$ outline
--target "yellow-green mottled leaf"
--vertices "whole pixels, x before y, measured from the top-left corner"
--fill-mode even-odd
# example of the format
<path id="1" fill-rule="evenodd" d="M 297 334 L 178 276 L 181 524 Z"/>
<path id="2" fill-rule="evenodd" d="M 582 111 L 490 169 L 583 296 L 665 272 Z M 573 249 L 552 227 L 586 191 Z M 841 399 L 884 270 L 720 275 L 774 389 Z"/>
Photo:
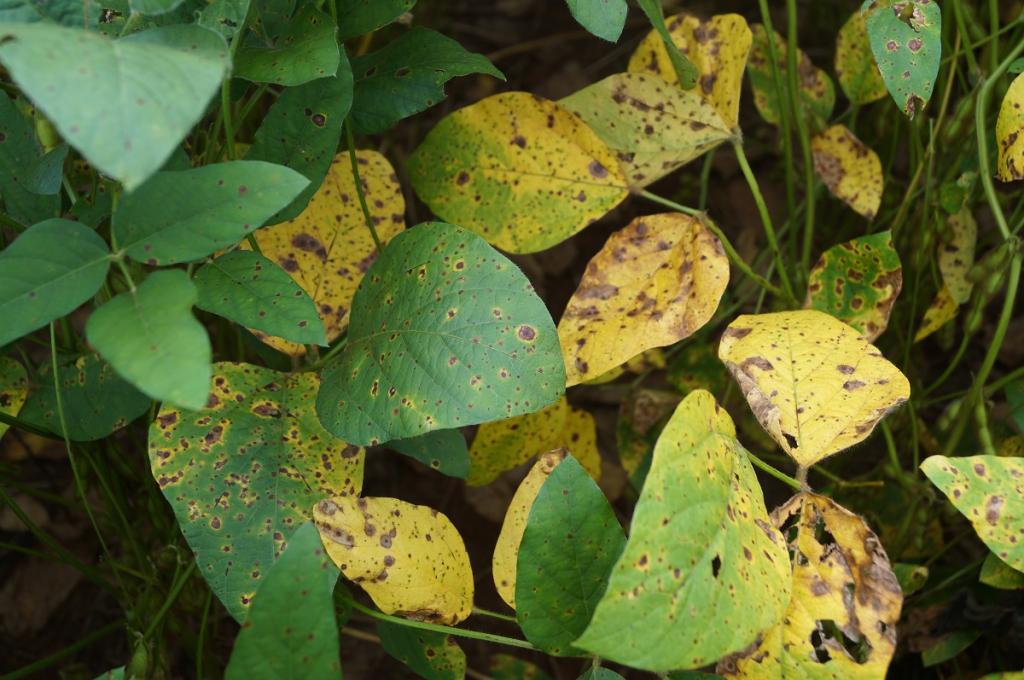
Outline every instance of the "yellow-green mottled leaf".
<path id="1" fill-rule="evenodd" d="M 1004 97 L 998 116 L 996 126 L 996 137 L 998 150 L 997 175 L 1004 182 L 1014 181 L 1024 179 L 1024 75 L 1019 75 L 1014 79 Z"/>
<path id="2" fill-rule="evenodd" d="M 814 170 L 833 195 L 841 200 L 858 213 L 872 220 L 876 214 L 880 205 L 883 189 L 883 174 L 880 160 L 875 152 L 868 147 L 843 125 L 837 124 L 811 139 Z"/>
<path id="3" fill-rule="evenodd" d="M 909 398 L 910 386 L 907 378 L 854 328 L 825 313 L 813 310 L 739 316 L 724 332 L 719 348 L 719 356 L 737 381 L 758 421 L 779 445 L 801 466 L 809 466 L 866 438 L 882 418 Z"/>
<path id="4" fill-rule="evenodd" d="M 942 456 L 931 456 L 921 464 L 922 471 L 949 499 L 952 504 L 970 521 L 976 533 L 995 555 L 1013 569 L 1024 571 L 1024 513 L 1024 459 L 980 455 L 971 457 L 949 458 Z"/>
<path id="5" fill-rule="evenodd" d="M 891 565 L 904 596 L 908 596 L 923 587 L 927 581 L 929 576 L 929 570 L 928 566 L 905 563 L 895 563 Z"/>
<path id="6" fill-rule="evenodd" d="M 387 653 L 407 666 L 418 676 L 427 680 L 461 680 L 465 677 L 467 663 L 465 654 L 453 636 L 438 632 L 417 629 L 385 621 L 377 621 L 376 627 L 382 646 Z"/>
<path id="7" fill-rule="evenodd" d="M 824 252 L 810 274 L 805 307 L 825 312 L 856 328 L 869 342 L 873 342 L 887 327 L 894 302 L 902 287 L 902 265 L 892 243 L 891 232 L 885 231 L 854 239 L 831 248 Z"/>
<path id="8" fill-rule="evenodd" d="M 1024 590 L 1024 573 L 1012 568 L 992 553 L 988 553 L 984 561 L 979 576 L 979 582 L 998 589 L 1009 590 Z"/>
<path id="9" fill-rule="evenodd" d="M 789 567 L 783 538 L 769 522 L 758 481 L 742 447 L 736 439 L 732 420 L 709 393 L 699 389 L 682 401 L 657 442 L 653 462 L 632 519 L 629 539 L 587 630 L 574 645 L 602 657 L 637 668 L 654 671 L 702 667 L 753 643 L 759 632 L 779 622 L 789 599 Z M 714 625 L 708 625 L 709 612 L 714 615 Z"/>
<path id="10" fill-rule="evenodd" d="M 802 492 L 772 513 L 774 523 L 787 538 L 792 564 L 792 597 L 782 623 L 759 634 L 757 645 L 719 662 L 717 671 L 726 677 L 772 680 L 803 678 L 819 680 L 873 680 L 884 678 L 896 645 L 896 628 L 904 598 L 880 541 L 863 520 L 827 498 Z"/>
<path id="11" fill-rule="evenodd" d="M 851 103 L 858 105 L 870 103 L 884 97 L 887 92 L 886 86 L 876 63 L 870 47 L 864 15 L 859 11 L 855 11 L 841 28 L 837 36 L 834 66 L 840 86 Z"/>
<path id="12" fill-rule="evenodd" d="M 557 104 L 525 92 L 511 92 L 492 96 L 448 115 L 428 135 L 409 160 L 410 179 L 417 194 L 440 218 L 478 233 L 495 246 L 512 253 L 528 253 L 543 250 L 564 241 L 615 207 L 628 195 L 627 182 L 612 151 L 578 117 Z"/>
<path id="13" fill-rule="evenodd" d="M 965 207 L 946 218 L 947 231 L 938 247 L 938 264 L 946 289 L 955 303 L 962 305 L 969 300 L 974 285 L 967 275 L 974 263 L 977 238 L 977 224 L 969 208 Z"/>
<path id="14" fill-rule="evenodd" d="M 955 317 L 958 309 L 958 305 L 947 287 L 943 285 L 930 305 L 925 311 L 920 325 L 914 337 L 914 343 L 919 342 L 936 332 Z"/>
<path id="15" fill-rule="evenodd" d="M 625 228 L 613 234 L 599 253 L 589 262 L 578 288 L 570 300 L 558 327 L 567 376 L 567 385 L 571 386 L 608 371 L 649 349 L 670 345 L 689 336 L 703 326 L 715 312 L 729 279 L 729 263 L 720 242 L 698 219 L 678 213 L 667 213 L 636 218 Z"/>
<path id="16" fill-rule="evenodd" d="M 314 519 L 328 553 L 347 579 L 361 586 L 382 612 L 435 623 L 455 624 L 469 616 L 472 607 L 474 583 L 468 555 L 461 536 L 446 516 L 426 506 L 416 505 L 394 498 L 345 496 L 320 501 L 313 509 Z"/>
<path id="17" fill-rule="evenodd" d="M 711 103 L 696 90 L 683 90 L 655 76 L 641 73 L 620 73 L 608 77 L 559 101 L 561 105 L 579 116 L 615 153 L 630 186 L 642 188 L 667 175 L 731 137 L 731 132 Z"/>
<path id="18" fill-rule="evenodd" d="M 206 408 L 197 412 L 163 408 L 149 429 L 149 455 L 153 476 L 175 512 L 179 524 L 195 556 L 201 573 L 232 615 L 242 621 L 258 585 L 283 550 L 292 531 L 310 516 L 310 507 L 321 498 L 358 494 L 362 487 L 364 452 L 330 435 L 318 422 L 314 406 L 320 379 L 313 373 L 281 373 L 257 366 L 223 362 L 214 365 L 213 386 Z"/>
<path id="19" fill-rule="evenodd" d="M 935 84 L 942 53 L 942 18 L 939 3 L 933 0 L 908 0 L 897 2 L 890 0 L 865 0 L 860 10 L 865 16 L 870 45 L 880 72 L 893 99 L 903 112 L 911 118 L 927 104 Z"/>
<path id="20" fill-rule="evenodd" d="M 17 416 L 25 402 L 28 394 L 28 382 L 26 372 L 22 364 L 8 357 L 0 357 L 0 412 L 10 416 Z M 0 438 L 4 435 L 10 426 L 5 423 L 0 423 Z"/>
<path id="21" fill-rule="evenodd" d="M 764 120 L 777 125 L 780 120 L 780 104 L 771 65 L 767 30 L 760 23 L 752 26 L 753 39 L 748 68 L 756 108 Z M 828 75 L 822 70 L 816 67 L 802 50 L 798 50 L 797 63 L 798 79 L 800 88 L 799 98 L 803 113 L 810 118 L 812 131 L 823 126 L 831 116 L 835 101 L 834 85 Z M 786 40 L 776 32 L 773 37 L 778 69 L 785 88 L 788 56 Z M 781 106 L 787 106 L 784 93 Z"/>

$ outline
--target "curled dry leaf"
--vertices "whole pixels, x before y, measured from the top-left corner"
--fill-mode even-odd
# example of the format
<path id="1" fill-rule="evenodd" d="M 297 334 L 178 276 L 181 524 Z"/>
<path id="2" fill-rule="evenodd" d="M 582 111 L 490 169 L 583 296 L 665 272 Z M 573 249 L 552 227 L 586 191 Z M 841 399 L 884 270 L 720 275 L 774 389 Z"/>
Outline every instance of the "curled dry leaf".
<path id="1" fill-rule="evenodd" d="M 968 207 L 963 207 L 957 212 L 947 217 L 946 222 L 948 234 L 945 234 L 938 248 L 938 263 L 944 284 L 954 302 L 961 306 L 969 300 L 974 285 L 967 275 L 974 263 L 978 226 Z"/>
<path id="2" fill-rule="evenodd" d="M 887 89 L 870 48 L 865 17 L 860 11 L 855 11 L 841 28 L 837 36 L 834 66 L 840 86 L 851 103 L 859 105 L 867 104 L 882 98 L 887 94 Z"/>
<path id="3" fill-rule="evenodd" d="M 28 397 L 28 382 L 26 372 L 22 364 L 8 357 L 0 357 L 0 412 L 10 416 L 17 416 Z M 6 423 L 0 423 L 0 438 L 4 435 L 9 427 Z"/>
<path id="4" fill-rule="evenodd" d="M 572 386 L 616 367 L 648 349 L 672 344 L 689 336 L 703 326 L 715 312 L 729 279 L 729 263 L 720 242 L 698 219 L 677 212 L 637 218 L 623 229 L 612 235 L 602 249 L 588 264 L 580 285 L 569 302 L 558 327 L 567 376 L 567 385 Z"/>
<path id="5" fill-rule="evenodd" d="M 996 124 L 996 136 L 998 152 L 997 175 L 1002 181 L 1007 182 L 1024 179 L 1024 75 L 1018 75 L 1011 84 L 1002 102 Z"/>
<path id="6" fill-rule="evenodd" d="M 936 332 L 955 317 L 959 306 L 948 289 L 944 284 L 930 305 L 925 311 L 922 321 L 914 337 L 914 343 L 919 342 Z"/>
<path id="7" fill-rule="evenodd" d="M 926 105 L 932 93 L 940 64 L 942 49 L 941 10 L 936 0 L 864 0 L 860 11 L 865 15 L 870 45 L 880 72 L 893 99 L 910 119 Z"/>
<path id="8" fill-rule="evenodd" d="M 756 108 L 764 120 L 772 124 L 780 123 L 780 104 L 771 65 L 768 32 L 762 24 L 752 25 L 753 40 L 748 69 Z M 821 69 L 816 67 L 803 50 L 798 50 L 799 99 L 802 107 L 813 123 L 812 130 L 821 127 L 831 116 L 835 101 L 834 85 L 828 75 Z M 779 73 L 784 75 L 787 71 L 787 41 L 776 32 L 773 38 Z M 783 101 L 781 106 L 786 107 L 787 103 Z"/>
<path id="9" fill-rule="evenodd" d="M 433 509 L 392 498 L 347 496 L 323 500 L 313 507 L 313 517 L 327 552 L 346 578 L 362 587 L 382 612 L 418 620 L 451 625 L 468 618 L 472 607 L 474 583 L 469 559 L 462 538 L 447 516 Z"/>
<path id="10" fill-rule="evenodd" d="M 880 541 L 862 519 L 825 497 L 802 492 L 773 512 L 771 518 L 787 539 L 792 562 L 792 598 L 782 623 L 762 633 L 750 648 L 719 662 L 717 672 L 726 676 L 762 680 L 780 680 L 784 678 L 814 678 L 842 680 L 871 680 L 884 677 L 895 649 L 897 624 L 902 606 L 903 595 Z"/>
<path id="11" fill-rule="evenodd" d="M 811 145 L 815 171 L 832 193 L 855 211 L 869 219 L 873 219 L 880 205 L 883 188 L 883 174 L 880 160 L 875 152 L 869 148 L 843 125 L 837 124 L 811 139 Z"/>
<path id="12" fill-rule="evenodd" d="M 910 386 L 907 378 L 854 328 L 816 309 L 739 316 L 724 332 L 719 348 L 719 356 L 738 383 L 760 424 L 800 466 L 809 466 L 866 438 L 882 418 L 909 398 Z"/>

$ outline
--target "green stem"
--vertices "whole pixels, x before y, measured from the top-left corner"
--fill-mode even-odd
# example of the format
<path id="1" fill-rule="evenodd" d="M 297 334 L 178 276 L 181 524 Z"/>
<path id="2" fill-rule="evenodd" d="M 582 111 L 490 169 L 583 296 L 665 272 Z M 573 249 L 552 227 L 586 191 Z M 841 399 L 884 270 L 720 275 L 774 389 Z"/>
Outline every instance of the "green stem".
<path id="1" fill-rule="evenodd" d="M 58 439 L 53 433 L 37 427 L 16 417 L 0 411 L 0 422 L 11 427 L 40 436 L 52 439 Z"/>
<path id="2" fill-rule="evenodd" d="M 977 426 L 977 435 L 983 454 L 995 456 L 996 452 L 991 432 L 989 428 L 985 399 L 978 399 L 975 404 L 974 410 L 974 414 Z"/>
<path id="3" fill-rule="evenodd" d="M 212 590 L 207 590 L 207 594 L 205 600 L 200 622 L 196 647 L 195 659 L 196 665 L 196 676 L 197 680 L 202 680 L 203 676 L 203 662 L 204 644 L 210 608 L 212 600 Z"/>
<path id="4" fill-rule="evenodd" d="M 185 570 L 174 582 L 171 589 L 157 613 L 149 623 L 143 636 L 147 640 L 151 637 L 178 597 L 181 591 L 196 568 L 196 563 L 193 559 Z"/>
<path id="5" fill-rule="evenodd" d="M 517 623 L 516 617 L 503 614 L 478 607 L 474 606 L 472 609 L 472 613 L 478 615 L 485 616 L 505 621 Z"/>
<path id="6" fill-rule="evenodd" d="M 947 363 L 945 369 L 935 381 L 923 391 L 920 398 L 926 398 L 944 383 L 954 372 L 963 358 L 970 343 L 970 336 L 965 334 L 952 360 Z"/>
<path id="7" fill-rule="evenodd" d="M 973 46 L 971 42 L 971 37 L 967 29 L 964 18 L 960 0 L 953 0 L 953 8 L 958 32 L 962 37 L 963 44 L 970 46 L 965 50 L 965 54 L 970 70 L 974 73 L 980 73 L 980 69 L 974 54 Z"/>
<path id="8" fill-rule="evenodd" d="M 788 214 L 792 216 L 796 213 L 795 185 L 794 181 L 792 140 L 790 114 L 788 107 L 783 105 L 786 98 L 786 86 L 779 68 L 778 51 L 775 41 L 776 34 L 774 30 L 767 0 L 759 0 L 760 13 L 766 32 L 770 64 L 774 86 L 776 91 L 776 100 L 779 104 L 778 108 L 783 145 L 784 159 L 784 171 Z M 792 251 L 795 259 L 796 250 Z M 792 239 L 792 244 L 797 241 Z"/>
<path id="9" fill-rule="evenodd" d="M 747 456 L 753 465 L 757 467 L 771 476 L 793 488 L 798 491 L 803 490 L 803 485 L 796 479 L 778 470 L 748 451 Z"/>
<path id="10" fill-rule="evenodd" d="M 78 641 L 57 652 L 3 676 L 5 680 L 17 680 L 37 674 L 55 664 L 102 639 L 124 626 L 125 620 L 120 620 L 103 627 L 87 635 Z"/>
<path id="11" fill-rule="evenodd" d="M 795 0 L 787 0 L 787 71 L 790 108 L 796 125 L 803 157 L 805 188 L 805 225 L 801 256 L 802 271 L 809 272 L 813 238 L 815 214 L 814 172 L 809 133 L 800 105 L 800 95 L 797 35 L 797 13 Z"/>
<path id="12" fill-rule="evenodd" d="M 229 160 L 237 160 L 237 154 L 234 142 L 235 133 L 232 118 L 232 107 L 230 97 L 230 77 L 225 77 L 221 84 L 221 115 L 224 132 L 226 154 Z"/>
<path id="13" fill-rule="evenodd" d="M 358 162 L 356 154 L 354 136 L 351 127 L 351 122 L 348 118 L 344 124 L 346 139 L 353 177 L 359 202 L 363 213 L 366 225 L 369 230 L 375 245 L 378 254 L 383 251 L 383 246 L 377 233 L 365 196 L 361 179 L 358 168 Z"/>

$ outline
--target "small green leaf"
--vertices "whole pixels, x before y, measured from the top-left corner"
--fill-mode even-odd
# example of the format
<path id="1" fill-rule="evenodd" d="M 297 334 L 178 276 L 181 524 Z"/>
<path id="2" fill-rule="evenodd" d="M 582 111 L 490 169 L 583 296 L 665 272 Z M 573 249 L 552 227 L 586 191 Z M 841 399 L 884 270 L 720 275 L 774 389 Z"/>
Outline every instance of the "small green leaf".
<path id="1" fill-rule="evenodd" d="M 44 157 L 30 119 L 23 115 L 16 105 L 7 95 L 0 97 L 0 195 L 3 199 L 5 212 L 19 222 L 28 225 L 57 216 L 61 200 L 56 196 L 42 196 L 34 182 L 34 169 Z"/>
<path id="2" fill-rule="evenodd" d="M 402 454 L 412 458 L 448 476 L 465 479 L 469 472 L 470 466 L 469 452 L 465 438 L 458 429 L 434 430 L 412 438 L 389 441 L 387 446 Z"/>
<path id="3" fill-rule="evenodd" d="M 924 108 L 931 96 L 938 73 L 942 52 L 941 9 L 935 0 L 908 0 L 900 3 L 889 0 L 865 0 L 860 11 L 866 15 L 866 24 L 872 53 L 891 96 L 904 113 L 911 118 Z"/>
<path id="4" fill-rule="evenodd" d="M 599 667 L 590 669 L 580 676 L 578 680 L 625 680 L 622 675 L 610 669 Z"/>
<path id="5" fill-rule="evenodd" d="M 27 374 L 22 364 L 8 357 L 0 357 L 0 412 L 9 416 L 18 416 L 24 405 L 28 394 L 28 383 Z M 9 429 L 8 423 L 0 423 L 0 439 Z"/>
<path id="6" fill-rule="evenodd" d="M 855 11 L 844 24 L 837 35 L 834 66 L 840 86 L 852 104 L 862 105 L 873 102 L 885 96 L 886 86 L 873 56 L 868 38 L 865 17 L 860 11 Z"/>
<path id="7" fill-rule="evenodd" d="M 254 329 L 298 343 L 326 346 L 326 337 L 313 300 L 277 264 L 260 254 L 244 250 L 234 250 L 214 259 L 196 272 L 194 282 L 198 290 L 197 307 Z"/>
<path id="8" fill-rule="evenodd" d="M 1024 572 L 1013 569 L 994 554 L 989 552 L 984 561 L 979 576 L 979 582 L 994 588 L 1006 590 L 1024 590 Z"/>
<path id="9" fill-rule="evenodd" d="M 934 644 L 922 652 L 921 657 L 922 664 L 927 668 L 946 662 L 956 657 L 982 636 L 982 630 L 956 630 L 943 636 Z"/>
<path id="10" fill-rule="evenodd" d="M 129 5 L 133 11 L 146 15 L 159 15 L 167 13 L 173 10 L 182 4 L 183 0 L 130 0 Z"/>
<path id="11" fill-rule="evenodd" d="M 109 267 L 110 257 L 106 243 L 94 231 L 80 224 L 61 219 L 49 219 L 28 229 L 0 254 L 0 316 L 3 320 L 0 330 L 0 347 L 69 313 L 93 296 L 103 283 Z"/>
<path id="12" fill-rule="evenodd" d="M 685 90 L 693 89 L 698 81 L 699 71 L 689 58 L 679 48 L 675 43 L 666 25 L 660 0 L 637 0 L 637 4 L 645 14 L 656 32 L 660 35 L 678 79 L 679 85 Z"/>
<path id="13" fill-rule="evenodd" d="M 574 19 L 590 33 L 612 43 L 617 42 L 623 30 L 628 10 L 625 0 L 566 0 L 569 9 Z"/>
<path id="14" fill-rule="evenodd" d="M 580 653 L 571 644 L 587 627 L 608 583 L 608 577 L 625 544 L 625 537 L 613 510 L 601 490 L 571 454 L 557 465 L 542 485 L 530 510 L 518 552 L 515 595 L 517 618 L 526 638 L 542 650 L 555 655 L 567 655 Z"/>
<path id="15" fill-rule="evenodd" d="M 191 309 L 196 299 L 196 289 L 183 270 L 166 270 L 153 273 L 134 290 L 119 294 L 91 314 L 86 325 L 86 335 L 89 342 L 114 368 L 119 374 L 151 398 L 193 409 L 201 409 L 206 402 L 210 387 L 211 346 L 205 328 L 192 316 Z"/>
<path id="16" fill-rule="evenodd" d="M 421 112 L 445 99 L 444 85 L 454 77 L 478 73 L 485 74 L 504 80 L 504 75 L 483 56 L 469 52 L 456 41 L 430 29 L 414 27 L 378 51 L 353 59 L 352 66 L 355 83 L 355 91 L 351 117 L 354 133 L 369 134 L 382 132 L 400 120 Z"/>
<path id="17" fill-rule="evenodd" d="M 336 3 L 339 20 L 339 29 L 338 40 L 345 40 L 372 32 L 392 22 L 405 13 L 411 10 L 417 0 L 330 0 Z"/>
<path id="18" fill-rule="evenodd" d="M 338 577 L 338 570 L 327 556 L 317 531 L 311 522 L 306 522 L 293 532 L 286 549 L 273 566 L 260 586 L 248 618 L 238 634 L 225 674 L 226 680 L 253 680 L 292 677 L 341 680 L 339 633 L 335 615 L 332 593 Z"/>
<path id="19" fill-rule="evenodd" d="M 244 24 L 251 0 L 213 0 L 202 9 L 196 22 L 199 25 L 219 33 L 226 39 L 231 40 L 240 27 Z"/>
<path id="20" fill-rule="evenodd" d="M 387 653 L 407 666 L 418 676 L 427 680 L 462 680 L 465 676 L 467 662 L 466 655 L 452 636 L 437 632 L 422 630 L 383 621 L 377 621 L 377 630 L 382 646 Z"/>
<path id="21" fill-rule="evenodd" d="M 555 326 L 529 281 L 516 266 L 474 234 L 451 225 L 437 222 L 423 224 L 396 235 L 366 274 L 353 299 L 347 345 L 341 355 L 326 367 L 316 408 L 326 428 L 350 442 L 373 444 L 415 436 L 429 431 L 470 425 L 535 411 L 555 401 L 564 392 L 565 376 Z"/>
<path id="22" fill-rule="evenodd" d="M 68 154 L 69 147 L 62 143 L 40 157 L 32 166 L 27 179 L 26 188 L 37 194 L 51 196 L 59 192 L 61 185 L 64 162 Z"/>
<path id="23" fill-rule="evenodd" d="M 927 566 L 907 563 L 893 563 L 892 568 L 905 598 L 923 587 L 928 580 L 929 570 Z"/>
<path id="24" fill-rule="evenodd" d="M 300 85 L 316 79 L 333 76 L 339 71 L 340 55 L 335 35 L 337 30 L 333 18 L 316 10 L 312 4 L 298 13 L 284 28 L 279 35 L 272 36 L 266 45 L 244 46 L 235 57 L 233 76 L 256 82 L 262 82 L 288 86 Z"/>

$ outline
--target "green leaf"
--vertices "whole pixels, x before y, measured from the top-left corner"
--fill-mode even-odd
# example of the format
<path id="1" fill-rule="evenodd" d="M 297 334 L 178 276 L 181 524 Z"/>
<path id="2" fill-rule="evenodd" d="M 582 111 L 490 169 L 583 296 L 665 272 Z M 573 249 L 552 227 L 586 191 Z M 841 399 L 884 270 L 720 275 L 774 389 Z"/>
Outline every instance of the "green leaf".
<path id="1" fill-rule="evenodd" d="M 935 0 L 910 0 L 903 2 L 865 0 L 860 11 L 866 15 L 866 23 L 871 49 L 888 91 L 901 110 L 910 118 L 924 108 L 931 96 L 938 73 L 942 49 L 941 26 L 941 9 Z"/>
<path id="2" fill-rule="evenodd" d="M 194 282 L 198 290 L 197 307 L 248 327 L 299 343 L 326 346 L 326 336 L 312 299 L 277 264 L 260 254 L 245 250 L 234 250 L 214 259 L 196 272 Z"/>
<path id="3" fill-rule="evenodd" d="M 228 62 L 227 48 L 221 36 L 197 26 L 178 25 L 155 28 L 113 40 L 91 32 L 44 24 L 0 24 L 0 61 L 7 67 L 16 83 L 56 127 L 64 139 L 82 153 L 99 170 L 123 182 L 127 191 L 134 189 L 159 168 L 200 117 L 223 78 Z"/>
<path id="4" fill-rule="evenodd" d="M 227 680 L 252 680 L 282 678 L 342 678 L 340 662 L 339 633 L 332 594 L 339 572 L 326 554 L 316 528 L 308 521 L 294 531 L 287 547 L 261 584 L 248 618 L 238 634 L 225 674 Z"/>
<path id="5" fill-rule="evenodd" d="M 354 59 L 352 65 L 355 81 L 355 92 L 351 118 L 354 133 L 369 134 L 382 132 L 401 120 L 425 110 L 445 99 L 444 85 L 454 77 L 477 73 L 486 74 L 505 81 L 504 75 L 483 56 L 469 52 L 456 41 L 430 29 L 414 27 L 380 50 Z"/>
<path id="6" fill-rule="evenodd" d="M 146 15 L 159 15 L 167 13 L 177 8 L 184 0 L 130 0 L 129 4 L 133 11 Z"/>
<path id="7" fill-rule="evenodd" d="M 469 451 L 464 437 L 458 429 L 447 429 L 429 432 L 415 437 L 390 441 L 387 445 L 396 451 L 414 459 L 448 476 L 465 479 L 469 473 L 470 465 Z"/>
<path id="8" fill-rule="evenodd" d="M 314 373 L 282 373 L 249 364 L 215 363 L 213 387 L 207 408 L 195 413 L 164 407 L 149 429 L 149 457 L 153 475 L 175 513 L 183 534 L 196 557 L 200 572 L 231 614 L 241 622 L 261 579 L 280 554 L 295 527 L 310 516 L 312 506 L 323 498 L 358 494 L 362 487 L 364 451 L 337 439 L 324 430 L 314 413 L 314 399 L 320 383 Z"/>
<path id="9" fill-rule="evenodd" d="M 422 630 L 383 621 L 377 621 L 377 630 L 382 646 L 387 653 L 407 666 L 418 676 L 427 680 L 462 680 L 465 676 L 467 663 L 465 654 L 453 637 L 442 633 Z"/>
<path id="10" fill-rule="evenodd" d="M 331 0 L 336 2 L 339 25 L 338 40 L 345 40 L 372 32 L 392 22 L 403 14 L 411 10 L 417 0 Z"/>
<path id="11" fill-rule="evenodd" d="M 61 388 L 61 399 L 68 438 L 74 441 L 96 441 L 120 429 L 146 412 L 151 403 L 150 399 L 116 374 L 112 366 L 95 354 L 88 354 L 78 357 L 63 357 L 58 365 Z M 36 386 L 21 414 L 22 419 L 58 435 L 62 432 L 51 365 L 48 361 L 40 367 L 36 381 Z"/>
<path id="12" fill-rule="evenodd" d="M 305 177 L 289 168 L 260 161 L 229 161 L 184 171 L 159 172 L 136 190 L 124 196 L 112 218 L 112 233 L 117 243 L 132 259 L 150 265 L 169 265 L 196 260 L 236 243 L 260 226 L 277 211 L 289 204 L 309 182 Z"/>
<path id="13" fill-rule="evenodd" d="M 0 330 L 0 347 L 69 313 L 93 296 L 105 280 L 110 261 L 109 251 L 104 240 L 86 226 L 61 219 L 50 219 L 32 226 L 0 253 L 0 316 L 3 320 Z"/>
<path id="14" fill-rule="evenodd" d="M 657 443 L 651 468 L 634 512 L 629 539 L 590 625 L 575 646 L 612 660 L 649 671 L 698 668 L 753 643 L 759 634 L 779 621 L 788 606 L 790 591 L 790 566 L 785 544 L 766 512 L 758 480 L 737 438 L 732 420 L 708 392 L 696 390 L 680 403 Z M 714 612 L 715 625 L 708 625 L 707 612 Z"/>
<path id="15" fill-rule="evenodd" d="M 907 563 L 893 563 L 892 568 L 905 598 L 924 586 L 928 579 L 929 575 L 929 570 L 927 566 Z"/>
<path id="16" fill-rule="evenodd" d="M 1024 573 L 1014 569 L 1001 560 L 994 553 L 989 553 L 984 560 L 979 576 L 980 582 L 994 588 L 1006 590 L 1024 590 Z"/>
<path id="17" fill-rule="evenodd" d="M 865 17 L 860 11 L 855 11 L 844 24 L 837 35 L 834 66 L 840 86 L 852 104 L 862 105 L 873 102 L 885 96 L 886 86 L 873 56 L 868 38 Z"/>
<path id="18" fill-rule="evenodd" d="M 344 56 L 336 76 L 318 79 L 297 87 L 287 88 L 273 104 L 255 134 L 253 143 L 246 155 L 246 159 L 266 161 L 293 168 L 311 181 L 288 206 L 267 220 L 268 224 L 275 224 L 295 218 L 304 210 L 313 195 L 320 187 L 331 165 L 342 133 L 342 126 L 352 104 L 352 73 Z"/>
<path id="19" fill-rule="evenodd" d="M 165 401 L 192 409 L 200 409 L 206 402 L 210 387 L 211 346 L 205 328 L 192 316 L 191 309 L 196 300 L 196 289 L 183 270 L 166 270 L 153 273 L 134 290 L 119 294 L 91 314 L 85 328 L 88 341 L 114 368 L 118 373 L 141 391 L 156 400 Z"/>
<path id="20" fill-rule="evenodd" d="M 69 150 L 67 144 L 59 144 L 36 160 L 32 166 L 27 179 L 26 188 L 37 194 L 49 196 L 56 194 L 60 191 L 63 172 L 63 166 Z M 59 204 L 59 198 L 54 202 Z"/>
<path id="21" fill-rule="evenodd" d="M 574 19 L 590 33 L 612 43 L 617 42 L 623 30 L 628 10 L 625 0 L 566 0 L 569 9 Z"/>
<path id="22" fill-rule="evenodd" d="M 921 657 L 922 664 L 927 668 L 946 662 L 956 657 L 982 636 L 982 630 L 956 630 L 938 639 L 936 643 L 922 652 Z"/>
<path id="23" fill-rule="evenodd" d="M 250 6 L 250 0 L 213 0 L 200 11 L 196 24 L 220 33 L 225 39 L 230 40 L 243 24 L 246 18 L 246 14 Z"/>
<path id="24" fill-rule="evenodd" d="M 613 510 L 601 490 L 571 454 L 557 465 L 542 485 L 532 506 L 518 551 L 515 596 L 517 619 L 527 639 L 542 650 L 555 655 L 567 655 L 580 653 L 571 644 L 586 629 L 607 585 L 609 575 L 625 544 L 625 537 Z"/>
<path id="25" fill-rule="evenodd" d="M 555 401 L 564 391 L 565 375 L 555 327 L 545 306 L 518 267 L 473 234 L 447 223 L 424 223 L 395 237 L 368 271 L 354 296 L 347 344 L 342 354 L 325 369 L 317 406 L 321 420 L 329 430 L 353 443 L 372 444 L 533 412 Z"/>
<path id="26" fill-rule="evenodd" d="M 1024 380 L 1018 380 L 1009 384 L 1005 388 L 1005 394 L 1010 410 L 1010 415 L 1020 431 L 1024 432 Z"/>
<path id="27" fill-rule="evenodd" d="M 693 89 L 697 82 L 699 72 L 688 56 L 683 54 L 674 41 L 666 25 L 660 0 L 637 0 L 638 5 L 647 17 L 652 26 L 662 39 L 664 45 L 677 76 L 680 87 L 685 90 Z"/>
<path id="28" fill-rule="evenodd" d="M 339 71 L 340 57 L 336 36 L 336 27 L 331 17 L 316 10 L 313 5 L 309 5 L 293 18 L 283 29 L 280 35 L 271 37 L 268 44 L 245 46 L 236 55 L 233 76 L 247 80 L 289 86 L 300 85 L 310 81 L 335 75 Z"/>
<path id="29" fill-rule="evenodd" d="M 8 357 L 0 357 L 0 412 L 9 416 L 18 416 L 24 405 L 28 394 L 28 383 L 27 374 L 22 364 Z M 9 424 L 0 422 L 0 439 L 9 429 Z"/>
<path id="30" fill-rule="evenodd" d="M 57 215 L 60 205 L 59 196 L 40 196 L 33 182 L 33 171 L 43 155 L 30 119 L 21 113 L 16 105 L 7 95 L 0 97 L 0 196 L 2 196 L 5 212 L 22 224 L 29 225 Z"/>

